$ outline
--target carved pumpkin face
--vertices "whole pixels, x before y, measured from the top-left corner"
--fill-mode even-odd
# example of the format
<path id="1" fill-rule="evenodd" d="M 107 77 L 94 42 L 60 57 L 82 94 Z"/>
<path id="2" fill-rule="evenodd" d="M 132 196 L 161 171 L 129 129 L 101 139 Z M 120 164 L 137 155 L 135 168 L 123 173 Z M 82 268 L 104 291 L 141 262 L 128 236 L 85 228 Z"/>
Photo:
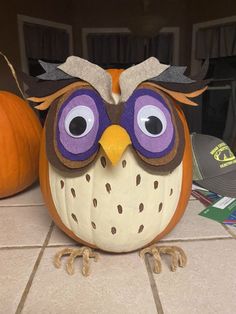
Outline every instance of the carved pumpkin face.
<path id="1" fill-rule="evenodd" d="M 32 184 L 38 178 L 38 166 L 41 130 L 41 126 L 35 114 L 26 102 L 17 96 L 8 92 L 0 91 L 0 126 L 1 124 L 0 139 L 1 154 L 0 163 L 0 198 L 7 197 L 23 190 Z"/>
<path id="2" fill-rule="evenodd" d="M 76 57 L 70 57 L 75 59 L 75 64 L 70 64 L 71 59 L 58 68 L 73 77 L 86 73 L 80 81 L 74 82 L 45 98 L 32 98 L 31 100 L 45 102 L 38 107 L 41 108 L 50 105 L 42 142 L 40 161 L 40 181 L 45 200 L 53 219 L 60 228 L 78 242 L 107 251 L 116 252 L 127 252 L 141 248 L 160 238 L 174 227 L 184 212 L 191 190 L 192 176 L 191 149 L 188 128 L 184 117 L 173 96 L 177 99 L 183 98 L 186 103 L 191 102 L 184 94 L 170 91 L 155 82 L 152 78 L 167 70 L 168 66 L 162 65 L 155 59 L 148 60 L 142 64 L 122 72 L 110 71 L 110 75 L 100 68 Z M 191 92 L 190 98 L 201 92 Z M 117 94 L 117 83 L 122 92 Z M 132 81 L 136 69 L 137 77 Z M 111 86 L 113 84 L 113 102 Z M 114 81 L 109 81 L 111 74 Z M 97 81 L 95 74 L 100 75 Z M 78 74 L 74 72 L 78 66 Z"/>

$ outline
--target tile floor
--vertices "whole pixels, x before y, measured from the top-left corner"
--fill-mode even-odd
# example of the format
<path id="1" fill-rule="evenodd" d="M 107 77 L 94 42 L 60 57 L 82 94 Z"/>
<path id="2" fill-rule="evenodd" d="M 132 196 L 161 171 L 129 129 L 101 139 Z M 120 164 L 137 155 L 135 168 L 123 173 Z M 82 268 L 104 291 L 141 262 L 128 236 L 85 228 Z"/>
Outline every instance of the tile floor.
<path id="1" fill-rule="evenodd" d="M 33 314 L 43 313 L 62 314 L 114 313 L 124 314 L 135 313 L 150 314 L 154 313 L 187 314 L 193 313 L 206 314 L 231 314 L 236 313 L 235 307 L 236 293 L 236 228 L 226 228 L 215 222 L 197 215 L 204 207 L 196 200 L 191 198 L 183 218 L 174 230 L 160 242 L 182 246 L 188 257 L 188 263 L 185 269 L 180 268 L 174 273 L 169 270 L 169 262 L 168 258 L 163 257 L 163 269 L 161 274 L 157 275 L 152 273 L 152 258 L 141 259 L 136 253 L 114 255 L 101 253 L 99 262 L 91 261 L 92 275 L 86 278 L 81 275 L 81 262 L 77 260 L 75 273 L 72 277 L 66 274 L 64 267 L 56 270 L 52 263 L 53 256 L 59 249 L 65 246 L 74 246 L 75 242 L 70 239 L 54 226 L 44 205 L 38 185 L 35 185 L 26 191 L 16 196 L 0 201 L 0 314 L 22 313 Z"/>

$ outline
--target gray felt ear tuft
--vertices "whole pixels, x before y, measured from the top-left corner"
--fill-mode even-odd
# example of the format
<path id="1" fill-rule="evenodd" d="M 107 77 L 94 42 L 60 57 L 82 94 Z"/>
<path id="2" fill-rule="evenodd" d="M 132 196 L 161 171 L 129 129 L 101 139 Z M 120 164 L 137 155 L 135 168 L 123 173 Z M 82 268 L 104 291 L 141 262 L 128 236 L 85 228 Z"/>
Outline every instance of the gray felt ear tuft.
<path id="1" fill-rule="evenodd" d="M 153 78 L 152 77 L 152 81 L 164 82 L 179 83 L 187 84 L 189 83 L 193 83 L 196 81 L 184 75 L 185 71 L 186 71 L 187 67 L 183 66 L 170 66 L 170 67 L 159 75 Z"/>
<path id="2" fill-rule="evenodd" d="M 58 66 L 61 64 L 55 63 L 50 63 L 39 60 L 40 65 L 41 65 L 46 72 L 36 77 L 42 80 L 58 80 L 70 79 L 74 78 L 72 77 L 58 68 Z"/>
<path id="3" fill-rule="evenodd" d="M 209 67 L 209 59 L 206 59 L 203 64 L 200 71 L 195 75 L 191 76 L 190 76 L 193 80 L 197 81 L 204 80 L 207 74 Z"/>
<path id="4" fill-rule="evenodd" d="M 50 72 L 56 70 L 56 68 L 61 64 L 59 63 L 52 63 L 46 62 L 42 60 L 38 60 L 38 61 L 43 68 L 46 72 Z"/>
<path id="5" fill-rule="evenodd" d="M 186 69 L 186 67 L 182 66 L 171 66 L 163 72 L 161 73 L 157 76 L 150 79 L 148 80 L 155 83 L 167 89 L 174 91 L 185 93 L 191 93 L 197 90 L 203 89 L 208 83 L 209 85 L 210 80 L 204 80 L 205 77 L 208 69 L 208 62 L 206 61 L 203 65 L 202 69 L 201 69 L 200 73 L 195 76 L 189 76 L 185 75 Z"/>

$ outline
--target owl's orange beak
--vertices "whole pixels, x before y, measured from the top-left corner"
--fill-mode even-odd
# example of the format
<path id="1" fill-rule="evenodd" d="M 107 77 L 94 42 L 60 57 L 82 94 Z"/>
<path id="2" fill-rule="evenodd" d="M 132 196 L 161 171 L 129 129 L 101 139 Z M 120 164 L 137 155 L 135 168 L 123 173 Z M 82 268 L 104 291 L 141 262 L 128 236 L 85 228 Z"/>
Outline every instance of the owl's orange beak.
<path id="1" fill-rule="evenodd" d="M 132 143 L 129 136 L 125 129 L 118 125 L 110 125 L 104 132 L 99 142 L 113 166 L 117 164 L 128 145 Z"/>

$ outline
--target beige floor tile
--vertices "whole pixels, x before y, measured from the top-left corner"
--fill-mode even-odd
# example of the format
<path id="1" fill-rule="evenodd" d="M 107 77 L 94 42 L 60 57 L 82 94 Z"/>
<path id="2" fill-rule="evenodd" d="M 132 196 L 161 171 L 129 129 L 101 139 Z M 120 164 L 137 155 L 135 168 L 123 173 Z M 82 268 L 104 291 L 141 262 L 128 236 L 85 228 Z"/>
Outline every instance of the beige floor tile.
<path id="1" fill-rule="evenodd" d="M 163 265 L 162 273 L 158 275 L 154 274 L 154 278 L 156 282 L 163 309 L 165 314 L 230 314 L 235 313 L 236 287 L 236 279 L 234 274 L 236 273 L 236 239 L 224 239 L 222 240 L 201 241 L 174 243 L 184 249 L 188 257 L 188 263 L 185 269 L 180 268 L 175 272 L 171 272 L 168 267 L 169 260 L 164 256 Z"/>
<path id="2" fill-rule="evenodd" d="M 39 253 L 39 249 L 13 249 L 11 250 L 0 250 L 0 313 L 5 314 L 11 314 L 15 312 L 19 303 L 33 268 L 36 260 Z"/>
<path id="3" fill-rule="evenodd" d="M 205 207 L 205 206 L 198 201 L 189 201 L 189 202 L 183 217 L 172 231 L 162 239 L 163 241 L 168 240 L 196 239 L 209 238 L 227 237 L 231 237 L 227 231 L 223 228 L 221 224 L 217 222 L 198 215 Z"/>
<path id="4" fill-rule="evenodd" d="M 236 227 L 228 225 L 225 225 L 225 227 L 229 232 L 232 236 L 236 238 Z"/>
<path id="5" fill-rule="evenodd" d="M 33 313 L 49 313 L 86 314 L 97 313 L 102 314 L 107 313 L 118 314 L 156 313 L 156 309 L 151 290 L 144 262 L 136 253 L 120 255 L 115 255 L 102 254 L 98 262 L 91 261 L 91 275 L 86 278 L 81 275 L 80 270 L 81 265 L 79 261 L 76 262 L 76 273 L 72 276 L 68 276 L 63 266 L 61 269 L 55 269 L 52 263 L 53 256 L 58 250 L 58 248 L 47 248 L 45 252 L 27 299 L 22 313 L 32 314 Z"/>
<path id="6" fill-rule="evenodd" d="M 192 195 L 191 194 L 189 200 L 198 200 Z"/>
<path id="7" fill-rule="evenodd" d="M 76 244 L 76 242 L 59 229 L 57 226 L 54 226 L 51 237 L 50 238 L 48 246 L 53 245 L 71 245 Z"/>
<path id="8" fill-rule="evenodd" d="M 34 206 L 28 207 L 0 207 L 0 247 L 25 246 L 38 245 L 42 245 L 49 230 L 51 220 L 47 212 L 47 209 L 43 206 Z"/>
<path id="9" fill-rule="evenodd" d="M 39 205 L 43 205 L 44 203 L 39 185 L 40 184 L 36 183 L 27 189 L 21 192 L 16 195 L 3 199 L 0 199 L 0 206 L 12 206 Z"/>

